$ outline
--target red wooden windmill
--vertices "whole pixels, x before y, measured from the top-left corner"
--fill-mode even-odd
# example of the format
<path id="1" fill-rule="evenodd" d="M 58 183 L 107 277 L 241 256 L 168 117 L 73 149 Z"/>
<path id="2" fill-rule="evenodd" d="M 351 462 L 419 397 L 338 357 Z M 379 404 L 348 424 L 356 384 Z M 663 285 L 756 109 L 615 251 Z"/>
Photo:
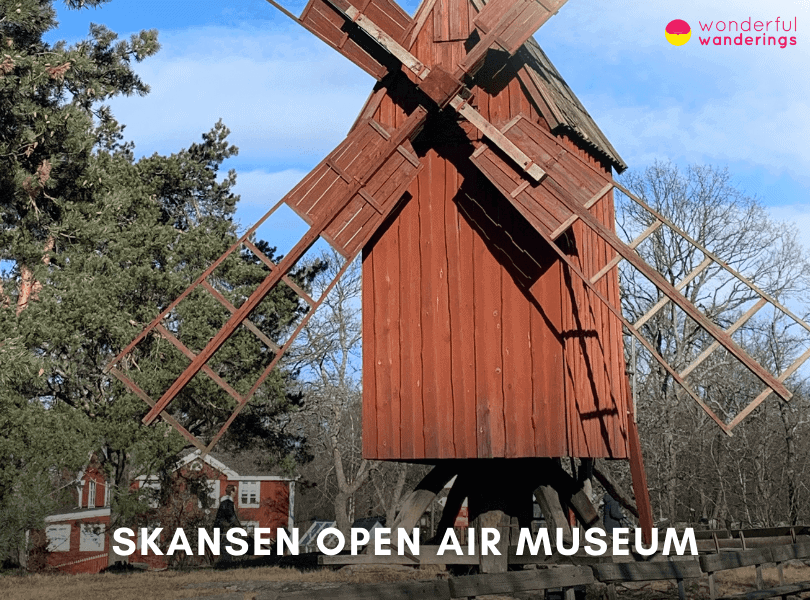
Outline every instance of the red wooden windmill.
<path id="1" fill-rule="evenodd" d="M 695 241 L 612 179 L 612 169 L 624 170 L 623 162 L 531 36 L 566 0 L 424 0 L 413 19 L 391 0 L 310 0 L 300 19 L 279 8 L 379 81 L 347 138 L 110 363 L 109 370 L 152 406 L 144 420 L 148 425 L 161 415 L 201 449 L 210 450 L 265 379 L 296 335 L 281 344 L 265 339 L 275 356 L 250 392 L 239 396 L 208 366 L 213 356 L 241 324 L 253 328 L 248 316 L 274 287 L 285 280 L 315 312 L 320 303 L 292 283 L 286 274 L 320 236 L 350 261 L 363 252 L 363 426 L 365 456 L 372 459 L 420 461 L 439 465 L 409 498 L 399 520 L 401 525 L 420 513 L 447 480 L 459 473 L 457 497 L 475 495 L 478 513 L 505 506 L 506 491 L 552 484 L 586 524 L 596 514 L 552 460 L 561 457 L 630 459 L 643 526 L 652 522 L 625 369 L 623 330 L 637 337 L 645 348 L 726 432 L 772 392 L 789 400 L 783 381 L 808 355 L 777 379 L 731 340 L 731 331 L 722 331 L 632 250 L 660 226 Z M 685 380 L 621 314 L 616 264 L 625 259 L 661 290 L 664 303 L 672 301 L 716 340 L 704 355 L 721 346 L 761 380 L 765 391 L 729 424 L 717 417 Z M 171 337 L 161 323 L 184 297 L 199 286 L 211 292 L 233 315 L 198 354 L 183 348 L 191 363 L 157 400 L 150 398 L 120 366 L 123 360 L 153 329 Z M 172 401 L 200 370 L 217 381 L 238 403 L 232 416 L 211 440 L 198 440 L 171 417 Z M 228 254 L 246 247 L 271 268 L 269 276 L 240 307 L 231 306 L 207 279 Z M 250 242 L 252 233 L 283 202 L 310 224 L 309 231 L 276 266 Z M 612 187 L 617 187 L 653 214 L 654 224 L 628 245 L 615 235 Z M 714 260 L 740 281 L 750 283 L 703 247 L 707 266 Z M 752 286 L 762 300 L 793 316 L 774 299 Z M 519 485 L 506 474 L 514 464 L 523 471 Z M 472 492 L 476 478 L 490 481 Z"/>

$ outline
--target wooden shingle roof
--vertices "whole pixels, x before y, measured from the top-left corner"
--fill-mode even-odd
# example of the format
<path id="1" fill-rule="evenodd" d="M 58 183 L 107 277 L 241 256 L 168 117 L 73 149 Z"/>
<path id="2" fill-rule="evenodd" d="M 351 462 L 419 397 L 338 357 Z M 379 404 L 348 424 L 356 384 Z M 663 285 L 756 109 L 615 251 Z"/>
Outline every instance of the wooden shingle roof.
<path id="1" fill-rule="evenodd" d="M 589 147 L 603 155 L 619 173 L 628 168 L 626 164 L 546 55 L 534 38 L 530 38 L 518 52 L 517 58 L 523 62 L 524 67 L 520 73 L 521 79 L 554 133 L 565 131 L 577 137 Z"/>

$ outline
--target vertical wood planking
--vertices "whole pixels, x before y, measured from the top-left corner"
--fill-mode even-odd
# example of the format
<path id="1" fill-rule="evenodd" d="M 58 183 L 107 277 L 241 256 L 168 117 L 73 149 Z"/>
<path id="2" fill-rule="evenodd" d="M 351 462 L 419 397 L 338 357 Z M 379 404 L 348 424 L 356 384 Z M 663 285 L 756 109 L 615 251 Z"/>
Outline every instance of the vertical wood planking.
<path id="1" fill-rule="evenodd" d="M 506 457 L 531 456 L 534 451 L 534 438 L 530 426 L 532 418 L 532 399 L 531 307 L 513 278 L 509 277 L 507 271 L 502 279 L 503 317 L 503 384 L 505 427 L 505 453 Z"/>
<path id="2" fill-rule="evenodd" d="M 391 415 L 395 420 L 398 416 L 401 424 L 401 450 L 403 458 L 419 458 L 425 456 L 423 408 L 422 397 L 422 353 L 415 349 L 420 349 L 422 337 L 421 322 L 421 250 L 419 237 L 420 215 L 420 191 L 422 184 L 422 173 L 411 187 L 412 199 L 403 209 L 400 215 L 400 311 L 401 315 L 400 332 L 401 398 L 400 415 Z"/>
<path id="3" fill-rule="evenodd" d="M 529 224 L 505 222 L 497 207 L 503 199 L 483 199 L 495 222 L 469 222 L 453 200 L 462 181 L 453 164 L 431 151 L 422 160 L 426 167 L 409 190 L 413 196 L 390 228 L 381 234 L 364 261 L 364 451 L 369 458 L 462 458 L 497 456 L 626 456 L 626 412 L 623 347 L 619 324 L 572 275 L 568 289 L 559 261 L 545 268 L 527 293 L 512 276 L 513 267 L 500 248 L 501 226 L 507 231 Z M 454 65 L 464 54 L 463 42 L 450 41 L 463 30 L 464 22 L 438 19 L 430 14 L 410 50 L 427 65 Z M 476 87 L 473 102 L 484 117 L 499 126 L 521 113 L 548 129 L 516 78 L 494 97 Z M 588 274 L 596 271 L 611 253 L 603 243 L 580 225 L 573 226 L 579 256 L 574 259 Z M 382 100 L 375 118 L 390 129 L 402 123 L 405 113 L 388 98 Z M 560 144 L 604 172 L 604 165 L 562 135 Z M 614 273 L 604 278 L 599 288 L 618 304 L 618 281 Z M 605 199 L 591 211 L 602 221 L 613 225 L 612 204 Z M 438 0 L 436 6 L 463 7 L 466 15 L 474 12 L 467 0 Z M 615 407 L 619 414 L 580 421 L 583 414 Z M 569 175 L 585 187 L 588 168 Z M 434 34 L 446 36 L 448 41 L 434 43 Z M 586 361 L 591 363 L 592 391 Z"/>
<path id="4" fill-rule="evenodd" d="M 563 328 L 562 305 L 560 296 L 561 264 L 558 260 L 536 281 L 530 291 L 540 308 L 532 307 L 531 313 L 532 375 L 532 423 L 536 456 L 566 456 L 569 452 L 565 404 L 566 400 L 565 350 L 559 336 Z"/>
<path id="5" fill-rule="evenodd" d="M 475 364 L 474 311 L 473 280 L 474 276 L 472 248 L 474 234 L 468 224 L 460 215 L 453 199 L 460 186 L 461 175 L 452 169 L 453 176 L 446 179 L 445 228 L 448 271 L 448 285 L 451 341 L 450 345 L 451 363 L 451 379 L 453 399 L 453 438 L 456 456 L 468 457 L 477 455 L 476 438 L 475 388 L 476 382 Z"/>
<path id="6" fill-rule="evenodd" d="M 476 316 L 475 321 L 476 353 L 476 413 L 478 448 L 478 458 L 486 458 L 504 455 L 503 373 L 502 350 L 502 332 L 501 269 L 496 260 L 480 236 L 476 235 L 474 239 L 474 266 L 475 278 L 474 291 Z"/>
<path id="7" fill-rule="evenodd" d="M 363 375 L 363 405 L 362 416 L 363 430 L 362 434 L 363 446 L 363 456 L 375 459 L 379 457 L 377 446 L 376 373 L 374 346 L 376 338 L 373 311 L 367 309 L 374 305 L 373 264 L 374 256 L 373 249 L 363 251 L 362 273 L 364 310 L 362 312 L 363 331 L 365 344 L 362 353 Z"/>

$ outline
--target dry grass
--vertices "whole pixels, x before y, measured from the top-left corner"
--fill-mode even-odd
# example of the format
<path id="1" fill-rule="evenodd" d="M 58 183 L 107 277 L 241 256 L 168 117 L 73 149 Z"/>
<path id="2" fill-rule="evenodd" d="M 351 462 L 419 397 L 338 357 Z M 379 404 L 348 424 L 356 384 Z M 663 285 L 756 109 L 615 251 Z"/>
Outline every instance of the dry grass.
<path id="1" fill-rule="evenodd" d="M 53 600 L 99 598 L 114 600 L 164 600 L 222 594 L 229 591 L 228 586 L 241 581 L 328 583 L 377 583 L 417 579 L 433 579 L 439 574 L 437 570 L 414 570 L 379 568 L 334 571 L 328 570 L 302 571 L 276 567 L 263 567 L 222 571 L 209 570 L 188 572 L 174 571 L 87 575 L 52 575 L 0 576 L 0 599 L 29 600 Z M 735 594 L 753 590 L 755 586 L 755 571 L 754 566 L 718 573 L 717 579 L 721 594 Z M 678 598 L 673 583 L 657 582 L 644 585 L 619 586 L 619 596 L 644 600 Z M 810 567 L 803 565 L 789 565 L 784 568 L 787 583 L 810 580 Z M 687 598 L 708 597 L 707 581 L 705 577 L 688 585 Z M 762 569 L 765 585 L 769 587 L 778 585 L 778 573 L 775 567 Z M 185 589 L 187 585 L 219 582 L 222 586 Z"/>
<path id="2" fill-rule="evenodd" d="M 415 570 L 407 571 L 388 569 L 365 570 L 357 572 L 322 570 L 303 572 L 293 569 L 274 567 L 257 568 L 216 571 L 212 570 L 185 572 L 175 571 L 85 575 L 50 575 L 6 576 L 0 577 L 0 599 L 29 600 L 44 600 L 87 599 L 94 598 L 116 600 L 164 600 L 221 594 L 227 592 L 228 582 L 253 581 L 326 583 L 329 582 L 360 583 L 400 581 L 407 579 L 434 579 L 437 572 Z M 223 583 L 221 587 L 185 589 L 189 584 L 199 584 L 207 582 Z"/>

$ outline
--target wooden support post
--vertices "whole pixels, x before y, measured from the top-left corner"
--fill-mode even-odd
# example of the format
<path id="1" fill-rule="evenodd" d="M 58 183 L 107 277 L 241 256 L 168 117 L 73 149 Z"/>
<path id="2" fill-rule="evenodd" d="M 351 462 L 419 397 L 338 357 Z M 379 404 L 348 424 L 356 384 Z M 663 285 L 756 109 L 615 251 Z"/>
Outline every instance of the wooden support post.
<path id="1" fill-rule="evenodd" d="M 563 530 L 563 537 L 568 544 L 572 541 L 572 533 L 564 511 L 563 511 L 557 491 L 552 487 L 548 485 L 544 485 L 537 488 L 534 493 L 539 506 L 542 511 L 548 527 L 556 531 L 558 528 Z"/>
<path id="2" fill-rule="evenodd" d="M 401 510 L 391 525 L 391 546 L 395 547 L 397 543 L 397 532 L 399 528 L 410 530 L 418 524 L 419 520 L 436 496 L 457 473 L 457 467 L 451 463 L 444 462 L 434 467 L 420 482 L 417 486 L 408 496 L 404 502 Z"/>
<path id="3" fill-rule="evenodd" d="M 479 568 L 481 573 L 506 573 L 508 566 L 509 528 L 510 518 L 501 510 L 490 510 L 480 514 L 474 521 L 474 526 L 478 543 Z M 496 528 L 501 536 L 496 546 L 500 556 L 493 553 L 484 553 L 482 528 Z M 472 503 L 476 501 L 471 498 Z"/>
<path id="4" fill-rule="evenodd" d="M 650 544 L 652 540 L 652 531 L 653 521 L 646 476 L 637 425 L 632 410 L 632 402 L 629 402 L 628 435 L 629 441 L 628 445 L 632 484 L 639 516 L 639 525 L 642 530 L 642 536 L 645 544 Z"/>

